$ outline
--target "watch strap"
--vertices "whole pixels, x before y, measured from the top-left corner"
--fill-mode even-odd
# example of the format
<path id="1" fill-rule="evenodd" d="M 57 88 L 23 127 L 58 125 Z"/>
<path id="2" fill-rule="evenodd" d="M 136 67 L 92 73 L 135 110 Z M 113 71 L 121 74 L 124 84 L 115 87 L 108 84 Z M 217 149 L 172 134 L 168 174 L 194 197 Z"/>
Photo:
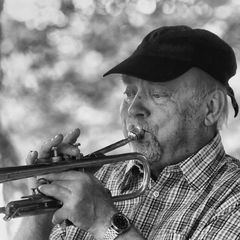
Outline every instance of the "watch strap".
<path id="1" fill-rule="evenodd" d="M 105 234 L 103 239 L 106 240 L 113 240 L 117 238 L 120 235 L 124 233 L 130 229 L 131 225 L 130 221 L 126 216 L 119 212 L 114 214 L 111 219 L 111 226 L 110 226 Z"/>
<path id="2" fill-rule="evenodd" d="M 106 240 L 114 240 L 119 234 L 116 230 L 111 227 L 109 228 L 108 228 L 107 232 L 105 234 L 103 239 Z"/>

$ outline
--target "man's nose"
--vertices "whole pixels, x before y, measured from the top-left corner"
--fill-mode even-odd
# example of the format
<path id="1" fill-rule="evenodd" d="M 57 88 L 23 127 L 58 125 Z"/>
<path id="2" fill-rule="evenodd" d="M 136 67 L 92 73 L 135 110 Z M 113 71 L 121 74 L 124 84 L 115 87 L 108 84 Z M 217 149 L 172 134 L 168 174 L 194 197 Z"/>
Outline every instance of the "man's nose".
<path id="1" fill-rule="evenodd" d="M 145 98 L 138 94 L 137 94 L 130 105 L 128 109 L 128 112 L 129 116 L 141 118 L 145 118 L 149 116 L 150 115 L 150 111 L 147 107 Z"/>

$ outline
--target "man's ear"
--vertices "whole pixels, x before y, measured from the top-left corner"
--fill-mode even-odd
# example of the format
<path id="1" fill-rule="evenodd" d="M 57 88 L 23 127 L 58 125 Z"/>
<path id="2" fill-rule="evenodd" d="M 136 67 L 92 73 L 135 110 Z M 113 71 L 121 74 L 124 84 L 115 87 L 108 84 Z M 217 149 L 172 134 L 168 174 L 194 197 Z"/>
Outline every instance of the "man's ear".
<path id="1" fill-rule="evenodd" d="M 226 100 L 224 92 L 220 90 L 215 90 L 211 93 L 210 93 L 207 99 L 206 105 L 206 109 L 205 120 L 204 122 L 206 126 L 211 126 L 215 124 L 216 124 L 222 113 L 224 109 L 225 104 L 228 104 L 224 102 L 226 101 Z"/>

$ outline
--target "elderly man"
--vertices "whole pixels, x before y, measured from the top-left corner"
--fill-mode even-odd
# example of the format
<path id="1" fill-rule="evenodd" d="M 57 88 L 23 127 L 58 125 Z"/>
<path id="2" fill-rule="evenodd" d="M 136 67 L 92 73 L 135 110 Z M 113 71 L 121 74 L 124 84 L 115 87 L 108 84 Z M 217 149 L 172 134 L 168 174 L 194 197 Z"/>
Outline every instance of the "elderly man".
<path id="1" fill-rule="evenodd" d="M 238 112 L 238 106 L 232 89 L 227 82 L 236 73 L 236 61 L 234 53 L 231 47 L 214 34 L 208 31 L 199 29 L 192 29 L 186 26 L 172 26 L 159 28 L 149 33 L 130 57 L 113 68 L 105 74 L 122 74 L 122 80 L 125 87 L 124 95 L 121 107 L 121 116 L 124 135 L 133 126 L 140 127 L 145 130 L 144 138 L 131 144 L 132 150 L 144 154 L 149 160 L 151 171 L 151 180 L 147 191 L 140 197 L 114 204 L 106 188 L 114 195 L 133 191 L 138 188 L 142 178 L 141 168 L 137 163 L 132 162 L 103 166 L 94 176 L 88 173 L 73 171 L 43 176 L 52 182 L 39 188 L 42 193 L 53 197 L 63 202 L 63 206 L 52 215 L 43 215 L 26 219 L 24 224 L 31 223 L 28 230 L 17 235 L 17 239 L 47 239 L 49 234 L 51 240 L 57 240 L 64 239 L 68 240 L 89 239 L 105 240 L 122 239 L 162 239 L 166 240 L 179 239 L 206 239 L 227 240 L 240 239 L 240 164 L 238 160 L 226 154 L 222 145 L 219 130 L 227 117 L 228 111 L 227 96 L 230 97 L 236 116 Z M 75 156 L 79 154 L 78 150 L 73 145 L 81 133 L 78 128 L 64 137 L 60 134 L 43 145 L 39 153 L 39 157 L 48 158 L 52 147 L 57 146 L 59 151 Z M 37 159 L 37 152 L 32 152 L 27 158 L 30 164 Z M 51 218 L 55 226 L 50 233 L 50 222 Z M 66 224 L 67 220 L 71 221 L 72 225 Z"/>

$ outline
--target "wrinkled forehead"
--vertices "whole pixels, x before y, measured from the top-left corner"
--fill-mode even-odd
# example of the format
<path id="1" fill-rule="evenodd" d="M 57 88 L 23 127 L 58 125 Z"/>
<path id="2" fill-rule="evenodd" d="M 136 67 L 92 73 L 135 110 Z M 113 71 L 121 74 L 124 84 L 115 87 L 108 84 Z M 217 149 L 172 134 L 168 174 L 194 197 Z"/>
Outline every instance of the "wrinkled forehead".
<path id="1" fill-rule="evenodd" d="M 195 88 L 198 80 L 198 76 L 197 72 L 193 69 L 194 70 L 190 70 L 178 77 L 174 79 L 168 81 L 162 82 L 155 82 L 149 81 L 132 76 L 128 75 L 122 75 L 122 80 L 124 84 L 129 85 L 141 85 L 145 87 L 154 87 L 167 89 L 174 92 L 178 91 L 181 89 L 186 89 L 184 90 Z"/>
<path id="2" fill-rule="evenodd" d="M 157 86 L 162 87 L 167 86 L 170 84 L 167 82 L 154 82 L 143 79 L 128 75 L 122 75 L 122 82 L 126 85 L 135 85 L 152 86 Z"/>

